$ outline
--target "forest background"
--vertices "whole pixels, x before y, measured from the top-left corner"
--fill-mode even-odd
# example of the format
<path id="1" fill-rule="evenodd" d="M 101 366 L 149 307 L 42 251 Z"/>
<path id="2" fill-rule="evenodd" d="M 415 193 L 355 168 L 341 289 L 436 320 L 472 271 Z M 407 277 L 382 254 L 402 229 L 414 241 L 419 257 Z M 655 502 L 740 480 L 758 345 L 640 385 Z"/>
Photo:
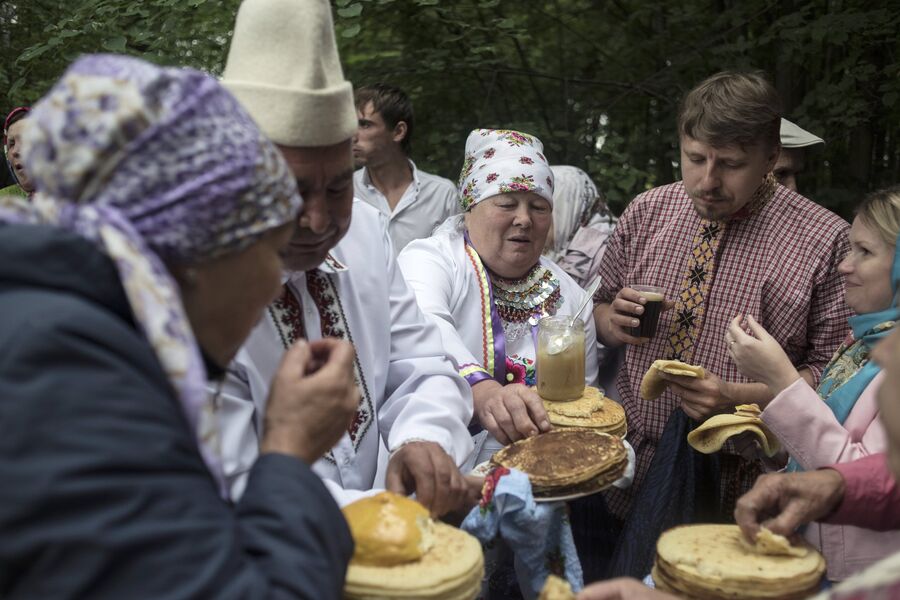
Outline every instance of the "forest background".
<path id="1" fill-rule="evenodd" d="M 540 136 L 552 163 L 577 165 L 591 174 L 617 214 L 639 192 L 680 178 L 675 116 L 680 97 L 703 77 L 724 69 L 759 69 L 768 73 L 784 100 L 787 117 L 828 142 L 812 150 L 800 185 L 805 194 L 848 218 L 864 192 L 900 182 L 900 0 L 780 0 L 333 0 L 337 37 L 346 74 L 356 86 L 381 80 L 403 87 L 415 101 L 416 117 L 413 157 L 419 167 L 456 179 L 467 133 L 475 127 L 514 128 Z M 0 0 L 0 110 L 35 102 L 79 54 L 102 51 L 132 54 L 161 64 L 190 66 L 221 74 L 239 0 Z"/>

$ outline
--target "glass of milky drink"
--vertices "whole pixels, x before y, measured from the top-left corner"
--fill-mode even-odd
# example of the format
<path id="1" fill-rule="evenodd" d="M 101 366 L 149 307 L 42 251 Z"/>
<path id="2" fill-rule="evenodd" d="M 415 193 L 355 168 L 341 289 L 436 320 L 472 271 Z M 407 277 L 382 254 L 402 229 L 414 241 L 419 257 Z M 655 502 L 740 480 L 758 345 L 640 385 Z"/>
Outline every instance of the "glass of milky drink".
<path id="1" fill-rule="evenodd" d="M 539 321 L 537 351 L 536 377 L 538 394 L 546 400 L 561 401 L 579 399 L 583 394 L 585 382 L 585 341 L 584 322 L 580 319 L 575 319 L 570 326 L 571 316 L 544 317 Z"/>
<path id="2" fill-rule="evenodd" d="M 638 326 L 629 328 L 628 333 L 634 337 L 643 338 L 653 338 L 656 334 L 657 326 L 664 304 L 665 297 L 663 288 L 647 285 L 635 285 L 631 288 L 639 292 L 646 300 L 643 315 L 637 316 L 640 322 Z"/>

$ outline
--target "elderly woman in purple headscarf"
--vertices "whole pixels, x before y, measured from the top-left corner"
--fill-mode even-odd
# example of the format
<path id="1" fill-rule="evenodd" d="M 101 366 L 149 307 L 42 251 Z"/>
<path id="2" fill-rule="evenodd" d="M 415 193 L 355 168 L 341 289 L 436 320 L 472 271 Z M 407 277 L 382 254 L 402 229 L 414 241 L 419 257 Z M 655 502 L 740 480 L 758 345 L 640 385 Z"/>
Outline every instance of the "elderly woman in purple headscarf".
<path id="1" fill-rule="evenodd" d="M 280 287 L 281 251 L 289 240 L 301 199 L 286 164 L 234 99 L 209 76 L 189 69 L 164 69 L 125 57 L 89 56 L 78 60 L 25 120 L 23 161 L 37 192 L 30 203 L 10 196 L 0 200 L 0 342 L 3 348 L 0 383 L 0 598 L 95 597 L 126 598 L 221 597 L 339 598 L 353 543 L 337 507 L 309 466 L 336 442 L 349 423 L 358 400 L 352 378 L 352 347 L 339 342 L 297 343 L 286 356 L 273 384 L 261 453 L 239 505 L 225 501 L 216 432 L 216 398 L 205 391 L 208 378 L 218 378 Z"/>

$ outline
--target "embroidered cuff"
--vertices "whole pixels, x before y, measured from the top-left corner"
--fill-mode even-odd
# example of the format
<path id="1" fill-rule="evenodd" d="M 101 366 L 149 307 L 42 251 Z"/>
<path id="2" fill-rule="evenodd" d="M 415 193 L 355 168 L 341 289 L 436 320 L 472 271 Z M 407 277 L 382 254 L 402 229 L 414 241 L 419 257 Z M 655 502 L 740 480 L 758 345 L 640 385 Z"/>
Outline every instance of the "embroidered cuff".
<path id="1" fill-rule="evenodd" d="M 460 367 L 459 374 L 469 383 L 470 387 L 484 380 L 492 378 L 488 371 L 478 364 L 467 364 Z"/>

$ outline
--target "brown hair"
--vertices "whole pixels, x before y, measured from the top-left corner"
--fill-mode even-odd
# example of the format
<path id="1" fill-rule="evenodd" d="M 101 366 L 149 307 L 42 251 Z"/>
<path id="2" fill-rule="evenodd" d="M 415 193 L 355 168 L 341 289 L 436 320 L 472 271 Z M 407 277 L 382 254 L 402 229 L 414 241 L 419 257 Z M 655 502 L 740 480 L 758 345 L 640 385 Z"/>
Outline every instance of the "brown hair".
<path id="1" fill-rule="evenodd" d="M 411 142 L 414 125 L 413 105 L 406 93 L 397 87 L 382 83 L 376 83 L 355 90 L 355 102 L 357 110 L 361 110 L 371 101 L 374 111 L 380 114 L 388 129 L 393 130 L 399 122 L 403 121 L 406 125 L 406 133 L 401 143 L 404 152 L 409 155 L 411 151 Z"/>
<path id="2" fill-rule="evenodd" d="M 761 72 L 741 73 L 725 71 L 715 74 L 697 85 L 683 99 L 678 116 L 678 134 L 718 147 L 736 144 L 743 148 L 764 144 L 767 148 L 773 148 L 780 143 L 780 125 L 782 106 L 777 92 Z"/>
<path id="3" fill-rule="evenodd" d="M 894 246 L 900 231 L 900 185 L 895 185 L 890 187 L 873 192 L 867 195 L 855 211 L 857 216 L 870 228 L 877 232 L 888 245 Z"/>

